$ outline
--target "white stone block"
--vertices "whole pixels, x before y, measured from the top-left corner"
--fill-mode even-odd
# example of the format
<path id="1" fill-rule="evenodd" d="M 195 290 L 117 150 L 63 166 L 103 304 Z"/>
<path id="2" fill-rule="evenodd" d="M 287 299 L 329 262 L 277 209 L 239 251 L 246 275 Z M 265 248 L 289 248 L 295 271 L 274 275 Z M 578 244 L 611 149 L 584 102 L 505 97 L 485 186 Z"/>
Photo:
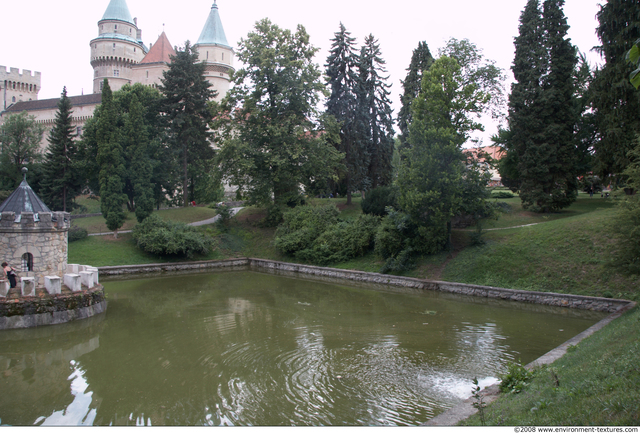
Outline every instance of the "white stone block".
<path id="1" fill-rule="evenodd" d="M 81 283 L 82 285 L 88 287 L 86 288 L 90 288 L 94 287 L 94 279 L 93 272 L 85 271 L 81 271 L 79 274 L 81 279 Z"/>
<path id="2" fill-rule="evenodd" d="M 35 296 L 35 277 L 21 277 L 21 286 L 22 296 Z"/>
<path id="3" fill-rule="evenodd" d="M 62 282 L 60 277 L 54 276 L 45 276 L 44 278 L 45 282 L 44 284 L 46 289 L 50 295 L 57 294 L 61 294 L 61 286 Z"/>
<path id="4" fill-rule="evenodd" d="M 79 265 L 77 264 L 67 264 L 67 272 L 71 274 L 77 274 L 80 272 Z"/>
<path id="5" fill-rule="evenodd" d="M 99 273 L 98 268 L 94 267 L 88 267 L 87 270 L 94 273 L 94 285 L 98 285 L 99 283 Z"/>
<path id="6" fill-rule="evenodd" d="M 65 274 L 64 277 L 64 283 L 71 291 L 76 292 L 82 290 L 81 286 L 81 282 L 80 275 L 76 274 Z"/>
<path id="7" fill-rule="evenodd" d="M 10 288 L 10 284 L 8 280 L 0 280 L 0 297 L 6 297 Z"/>

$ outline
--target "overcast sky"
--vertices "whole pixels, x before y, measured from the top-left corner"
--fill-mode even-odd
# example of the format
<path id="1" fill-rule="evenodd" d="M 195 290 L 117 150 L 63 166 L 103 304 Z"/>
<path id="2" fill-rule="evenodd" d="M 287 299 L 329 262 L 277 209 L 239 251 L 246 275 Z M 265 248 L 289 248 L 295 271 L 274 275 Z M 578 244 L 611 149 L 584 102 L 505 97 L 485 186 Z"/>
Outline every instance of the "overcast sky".
<path id="1" fill-rule="evenodd" d="M 397 0 L 393 1 L 329 0 L 314 2 L 287 0 L 218 0 L 219 11 L 229 44 L 236 49 L 238 41 L 253 29 L 255 22 L 266 17 L 282 28 L 295 29 L 298 23 L 304 25 L 314 46 L 321 48 L 315 62 L 324 66 L 332 38 L 342 22 L 360 46 L 369 33 L 378 39 L 387 66 L 395 116 L 399 110 L 400 80 L 405 78 L 412 52 L 420 41 L 426 41 L 434 56 L 449 38 L 468 39 L 482 49 L 485 57 L 493 60 L 512 78 L 510 69 L 514 53 L 513 38 L 517 35 L 520 15 L 527 0 Z M 0 27 L 0 65 L 42 72 L 42 86 L 38 99 L 57 98 L 65 85 L 70 96 L 91 92 L 93 73 L 90 63 L 89 41 L 98 35 L 97 23 L 102 17 L 110 0 L 32 0 L 26 3 L 10 2 L 2 7 L 3 23 Z M 175 2 L 143 0 L 126 0 L 132 17 L 137 17 L 145 45 L 153 44 L 164 29 L 172 45 L 183 46 L 186 40 L 196 43 L 214 0 L 182 0 Z M 580 51 L 587 53 L 592 64 L 601 63 L 599 56 L 590 50 L 599 43 L 595 33 L 597 22 L 595 16 L 604 0 L 566 0 L 564 11 L 570 26 L 569 36 Z M 487 131 L 480 135 L 486 145 L 491 144 L 488 137 L 495 132 L 497 124 L 486 122 Z"/>

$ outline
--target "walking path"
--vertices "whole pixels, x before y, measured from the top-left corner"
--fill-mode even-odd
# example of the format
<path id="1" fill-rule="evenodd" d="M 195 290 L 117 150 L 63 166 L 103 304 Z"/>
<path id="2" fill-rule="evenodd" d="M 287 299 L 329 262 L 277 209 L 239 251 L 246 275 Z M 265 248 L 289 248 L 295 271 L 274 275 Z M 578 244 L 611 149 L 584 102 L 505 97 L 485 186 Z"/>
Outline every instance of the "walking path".
<path id="1" fill-rule="evenodd" d="M 206 220 L 190 223 L 187 225 L 194 226 L 199 226 L 211 224 L 215 223 L 219 218 L 219 214 L 214 217 Z M 93 233 L 87 235 L 89 236 L 94 236 L 113 235 L 113 232 L 102 232 L 100 233 Z M 231 209 L 231 216 L 235 216 L 243 207 L 236 207 Z M 124 230 L 122 231 L 118 231 L 118 234 L 129 233 L 133 230 Z"/>
<path id="2" fill-rule="evenodd" d="M 505 230 L 510 229 L 525 227 L 534 226 L 542 223 L 530 223 L 532 224 L 528 224 L 515 226 L 508 227 L 494 228 L 483 229 L 483 231 Z M 474 229 L 455 229 L 453 230 L 464 231 L 477 231 Z"/>

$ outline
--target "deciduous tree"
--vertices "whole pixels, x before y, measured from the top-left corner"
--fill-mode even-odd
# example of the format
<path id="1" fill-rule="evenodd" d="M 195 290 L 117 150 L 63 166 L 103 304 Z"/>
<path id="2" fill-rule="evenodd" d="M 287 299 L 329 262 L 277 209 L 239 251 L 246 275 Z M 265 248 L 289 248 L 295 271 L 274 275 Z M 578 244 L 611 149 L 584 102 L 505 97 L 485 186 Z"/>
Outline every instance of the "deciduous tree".
<path id="1" fill-rule="evenodd" d="M 316 108 L 324 89 L 319 68 L 312 60 L 318 49 L 310 45 L 309 36 L 303 26 L 298 26 L 295 32 L 279 27 L 265 19 L 256 23 L 254 30 L 241 40 L 237 54 L 239 60 L 244 66 L 235 73 L 233 78 L 234 86 L 220 107 L 214 129 L 220 131 L 218 135 L 221 147 L 218 159 L 222 172 L 230 183 L 237 186 L 250 203 L 279 205 L 297 200 L 301 186 L 308 185 L 315 178 L 327 178 L 333 175 L 341 155 L 327 142 L 327 138 L 332 136 L 331 131 L 322 132 L 331 123 L 323 123 Z"/>
<path id="2" fill-rule="evenodd" d="M 21 170 L 24 166 L 31 170 L 32 166 L 40 162 L 42 157 L 39 145 L 44 131 L 44 125 L 37 123 L 34 116 L 30 116 L 26 111 L 21 113 L 9 115 L 0 128 L 0 141 L 1 145 L 0 162 L 0 181 L 3 183 L 0 189 L 7 190 L 12 190 L 18 186 L 23 178 Z"/>

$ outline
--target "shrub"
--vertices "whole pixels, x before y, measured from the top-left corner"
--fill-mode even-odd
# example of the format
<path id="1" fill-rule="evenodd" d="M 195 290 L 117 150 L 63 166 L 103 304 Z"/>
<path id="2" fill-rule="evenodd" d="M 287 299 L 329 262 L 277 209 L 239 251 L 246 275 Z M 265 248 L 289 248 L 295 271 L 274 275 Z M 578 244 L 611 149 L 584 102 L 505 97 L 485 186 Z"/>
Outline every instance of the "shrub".
<path id="1" fill-rule="evenodd" d="M 224 204 L 216 205 L 217 213 L 218 217 L 217 222 L 218 227 L 223 231 L 227 229 L 232 216 L 231 207 Z"/>
<path id="2" fill-rule="evenodd" d="M 360 215 L 357 219 L 350 221 L 341 221 L 327 227 L 312 243 L 310 247 L 298 251 L 293 255 L 297 258 L 319 265 L 342 262 L 364 255 L 370 250 L 374 243 L 374 239 L 377 227 L 379 223 L 379 217 L 372 215 Z"/>
<path id="3" fill-rule="evenodd" d="M 501 381 L 499 385 L 499 390 L 504 393 L 518 393 L 522 391 L 527 384 L 531 381 L 533 374 L 523 366 L 517 363 L 509 363 L 507 366 L 507 372 L 499 377 Z"/>
<path id="4" fill-rule="evenodd" d="M 187 225 L 183 223 L 162 220 L 156 214 L 152 214 L 143 221 L 135 226 L 133 230 L 133 237 L 139 248 L 146 252 L 162 256 L 179 256 L 191 258 L 195 254 L 207 254 L 214 246 L 213 240 L 199 233 L 196 228 Z"/>
<path id="5" fill-rule="evenodd" d="M 514 197 L 514 195 L 511 191 L 503 190 L 493 190 L 491 193 L 491 198 L 501 199 L 512 198 Z"/>
<path id="6" fill-rule="evenodd" d="M 298 251 L 304 249 L 309 248 L 314 240 L 330 226 L 337 223 L 339 212 L 335 205 L 315 206 L 300 206 L 282 214 L 282 222 L 278 227 L 275 234 L 274 246 L 279 251 L 285 254 L 293 254 Z"/>
<path id="7" fill-rule="evenodd" d="M 618 206 L 617 212 L 611 223 L 611 228 L 617 239 L 613 255 L 614 259 L 614 264 L 630 273 L 640 274 L 640 197 L 637 193 L 636 195 L 623 199 Z"/>
<path id="8" fill-rule="evenodd" d="M 85 238 L 89 235 L 86 229 L 72 224 L 69 230 L 68 235 L 68 242 L 72 242 L 80 240 Z"/>
<path id="9" fill-rule="evenodd" d="M 398 192 L 396 187 L 388 186 L 382 186 L 369 191 L 361 202 L 362 212 L 365 214 L 370 214 L 380 216 L 385 216 L 387 207 L 392 207 L 397 208 L 397 196 Z"/>

